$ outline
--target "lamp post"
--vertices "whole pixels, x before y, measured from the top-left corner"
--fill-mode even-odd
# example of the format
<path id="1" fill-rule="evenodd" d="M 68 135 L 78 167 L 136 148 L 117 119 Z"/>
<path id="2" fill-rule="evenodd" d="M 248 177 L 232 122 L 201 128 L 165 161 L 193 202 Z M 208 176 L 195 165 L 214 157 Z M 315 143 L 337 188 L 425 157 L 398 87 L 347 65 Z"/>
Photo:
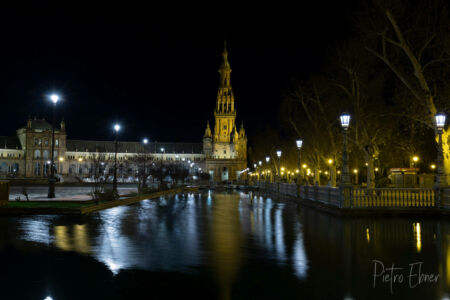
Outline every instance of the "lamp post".
<path id="1" fill-rule="evenodd" d="M 437 167 L 436 180 L 435 187 L 438 188 L 442 188 L 446 186 L 447 185 L 445 172 L 444 171 L 443 149 L 442 140 L 442 132 L 445 125 L 446 117 L 447 116 L 443 113 L 438 113 L 435 117 L 437 129 L 438 129 L 438 144 Z"/>
<path id="2" fill-rule="evenodd" d="M 146 171 L 146 158 L 147 160 L 146 146 L 148 143 L 148 139 L 146 138 L 144 138 L 142 142 L 143 142 L 143 150 L 144 154 L 143 159 L 143 170 L 142 179 L 143 177 L 142 186 L 143 191 L 146 187 L 146 178 L 147 180 Z"/>
<path id="3" fill-rule="evenodd" d="M 303 142 L 303 140 L 302 139 L 298 139 L 297 141 L 296 139 L 296 144 L 298 151 L 298 170 L 302 169 L 301 168 L 301 150 Z M 301 176 L 301 175 L 299 172 L 298 175 L 299 173 L 298 178 L 298 182 L 296 183 L 300 183 L 299 181 L 301 180 L 299 180 Z"/>
<path id="4" fill-rule="evenodd" d="M 276 152 L 278 159 L 278 169 L 277 176 L 278 174 L 278 179 L 279 181 L 281 177 L 280 176 L 281 174 L 280 173 L 281 161 L 280 163 L 282 152 L 281 150 L 277 150 Z"/>
<path id="5" fill-rule="evenodd" d="M 270 169 L 269 165 L 270 159 L 269 155 L 268 157 L 267 155 L 265 158 L 267 164 L 269 168 L 267 169 Z M 266 182 L 267 180 L 267 171 L 266 173 Z M 270 176 L 269 179 L 270 181 Z"/>
<path id="6" fill-rule="evenodd" d="M 113 192 L 116 193 L 117 193 L 117 161 L 118 143 L 118 133 L 120 129 L 121 128 L 119 124 L 115 124 L 114 126 L 115 136 L 115 143 L 114 141 L 115 148 L 114 165 L 114 169 L 113 188 Z"/>
<path id="7" fill-rule="evenodd" d="M 55 94 L 53 94 L 49 97 L 53 104 L 53 108 L 52 129 L 52 134 L 51 153 L 51 157 L 50 172 L 49 183 L 48 198 L 55 198 L 55 182 L 56 180 L 54 176 L 55 175 L 54 162 L 54 146 L 55 138 L 54 140 L 55 126 L 55 115 L 56 105 L 59 100 L 59 96 Z"/>
<path id="8" fill-rule="evenodd" d="M 329 166 L 329 174 L 330 172 L 329 179 L 329 185 L 335 187 L 336 183 L 335 175 L 335 171 L 334 160 L 330 158 L 327 162 L 328 162 Z"/>
<path id="9" fill-rule="evenodd" d="M 347 113 L 343 113 L 340 117 L 341 125 L 343 129 L 343 150 L 342 165 L 341 184 L 344 185 L 351 185 L 349 170 L 348 162 L 347 141 L 347 132 L 349 125 L 351 116 Z"/>

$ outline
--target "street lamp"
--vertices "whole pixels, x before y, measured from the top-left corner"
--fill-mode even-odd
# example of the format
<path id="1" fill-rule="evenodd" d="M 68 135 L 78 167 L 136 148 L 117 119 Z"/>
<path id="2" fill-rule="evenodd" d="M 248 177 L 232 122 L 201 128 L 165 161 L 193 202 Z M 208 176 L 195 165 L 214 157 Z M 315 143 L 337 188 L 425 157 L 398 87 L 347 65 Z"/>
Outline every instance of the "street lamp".
<path id="1" fill-rule="evenodd" d="M 114 165 L 114 169 L 113 188 L 113 192 L 117 194 L 117 161 L 118 143 L 118 133 L 121 128 L 121 126 L 120 125 L 116 123 L 113 127 L 115 132 L 115 139 L 114 143 L 115 147 Z"/>
<path id="2" fill-rule="evenodd" d="M 280 169 L 281 163 L 280 163 L 282 152 L 281 150 L 277 150 L 276 152 L 278 159 L 278 176 L 280 180 Z"/>
<path id="3" fill-rule="evenodd" d="M 297 141 L 296 139 L 296 144 L 298 151 L 298 169 L 300 169 L 301 165 L 301 150 L 303 142 L 303 140 L 302 139 L 298 139 Z M 299 176 L 301 175 L 298 175 L 298 178 L 299 179 L 300 179 Z M 297 183 L 299 183 L 300 180 L 299 180 L 298 181 Z"/>
<path id="4" fill-rule="evenodd" d="M 347 142 L 347 132 L 350 122 L 350 118 L 351 118 L 350 114 L 346 113 L 342 113 L 340 117 L 341 125 L 343 129 L 343 148 L 342 167 L 341 184 L 345 185 L 349 185 L 351 184 L 349 171 L 348 161 Z"/>
<path id="5" fill-rule="evenodd" d="M 415 156 L 412 157 L 412 167 L 415 168 L 416 164 L 419 160 L 419 157 L 415 155 Z"/>
<path id="6" fill-rule="evenodd" d="M 55 176 L 54 159 L 54 144 L 55 140 L 54 136 L 55 130 L 55 117 L 56 105 L 60 98 L 57 94 L 53 94 L 49 96 L 49 98 L 53 103 L 53 108 L 52 129 L 52 136 L 51 151 L 51 155 L 50 174 L 49 181 L 48 198 L 55 198 L 55 182 L 56 180 L 54 174 Z"/>
<path id="7" fill-rule="evenodd" d="M 142 189 L 144 190 L 146 187 L 146 181 L 147 177 L 146 172 L 146 158 L 147 160 L 146 146 L 148 143 L 148 139 L 146 138 L 144 138 L 142 142 L 143 142 L 143 150 L 144 154 L 143 159 L 143 166 L 142 183 Z"/>
<path id="8" fill-rule="evenodd" d="M 334 164 L 334 160 L 330 158 L 327 162 L 329 165 L 329 184 L 334 187 L 336 185 L 335 172 L 336 172 Z"/>
<path id="9" fill-rule="evenodd" d="M 436 187 L 438 188 L 442 188 L 446 186 L 447 185 L 444 170 L 443 150 L 442 139 L 442 132 L 445 125 L 446 117 L 447 116 L 443 113 L 438 113 L 435 117 L 437 129 L 438 131 L 438 149 L 437 164 L 436 183 Z"/>

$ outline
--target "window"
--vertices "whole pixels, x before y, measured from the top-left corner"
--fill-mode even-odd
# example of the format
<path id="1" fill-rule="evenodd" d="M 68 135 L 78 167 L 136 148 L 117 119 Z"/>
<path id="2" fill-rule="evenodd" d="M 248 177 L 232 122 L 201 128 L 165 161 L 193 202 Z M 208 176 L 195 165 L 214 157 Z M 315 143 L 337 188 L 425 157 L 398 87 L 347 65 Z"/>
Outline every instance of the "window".
<path id="1" fill-rule="evenodd" d="M 224 154 L 226 154 L 226 150 L 224 150 Z"/>
<path id="2" fill-rule="evenodd" d="M 35 159 L 39 159 L 41 155 L 40 154 L 40 150 L 35 150 L 34 153 L 34 157 Z"/>
<path id="3" fill-rule="evenodd" d="M 45 139 L 45 146 L 48 146 L 49 144 L 49 140 L 47 139 Z"/>
<path id="4" fill-rule="evenodd" d="M 47 159 L 45 160 L 49 159 L 49 151 L 48 150 L 44 150 L 43 153 L 43 159 Z"/>
<path id="5" fill-rule="evenodd" d="M 41 145 L 42 145 L 42 138 L 39 138 L 38 144 Z"/>
<path id="6" fill-rule="evenodd" d="M 59 139 L 55 139 L 55 146 L 59 146 Z"/>
<path id="7" fill-rule="evenodd" d="M 36 137 L 34 140 L 34 145 L 38 145 L 38 140 Z"/>
<path id="8" fill-rule="evenodd" d="M 35 163 L 34 171 L 34 175 L 39 176 L 40 174 L 40 163 Z"/>

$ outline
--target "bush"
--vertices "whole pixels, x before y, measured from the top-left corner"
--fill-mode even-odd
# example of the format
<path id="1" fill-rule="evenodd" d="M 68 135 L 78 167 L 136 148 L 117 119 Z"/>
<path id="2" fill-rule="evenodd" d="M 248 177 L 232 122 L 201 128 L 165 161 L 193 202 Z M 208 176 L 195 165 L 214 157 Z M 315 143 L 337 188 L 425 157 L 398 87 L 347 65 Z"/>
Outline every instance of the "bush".
<path id="1" fill-rule="evenodd" d="M 119 196 L 117 192 L 112 190 L 107 190 L 103 192 L 97 191 L 92 193 L 92 198 L 97 201 L 110 201 L 119 199 Z"/>

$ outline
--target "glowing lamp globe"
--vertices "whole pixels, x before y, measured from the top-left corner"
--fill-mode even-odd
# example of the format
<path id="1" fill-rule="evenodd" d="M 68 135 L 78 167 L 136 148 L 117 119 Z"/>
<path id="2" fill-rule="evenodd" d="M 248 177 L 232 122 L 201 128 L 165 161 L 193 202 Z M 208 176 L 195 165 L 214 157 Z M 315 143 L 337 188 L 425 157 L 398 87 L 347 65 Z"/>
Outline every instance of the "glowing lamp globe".
<path id="1" fill-rule="evenodd" d="M 445 125 L 446 115 L 443 113 L 439 113 L 435 115 L 436 125 L 439 129 L 442 129 Z"/>
<path id="2" fill-rule="evenodd" d="M 49 97 L 51 101 L 55 104 L 59 101 L 59 96 L 55 94 L 51 94 L 53 95 L 49 95 L 51 96 Z"/>
<path id="3" fill-rule="evenodd" d="M 350 122 L 350 118 L 351 118 L 350 114 L 346 113 L 344 113 L 340 116 L 341 126 L 345 129 L 347 129 L 349 126 Z"/>
<path id="4" fill-rule="evenodd" d="M 270 157 L 268 156 L 265 158 L 267 163 L 270 161 Z"/>
<path id="5" fill-rule="evenodd" d="M 114 129 L 117 133 L 119 131 L 121 127 L 120 126 L 119 124 L 115 124 L 114 127 Z"/>
<path id="6" fill-rule="evenodd" d="M 283 151 L 279 150 L 276 152 L 278 157 L 280 158 L 282 153 L 282 152 Z"/>
<path id="7" fill-rule="evenodd" d="M 257 163 L 261 166 L 262 165 L 262 161 L 260 161 Z"/>
<path id="8" fill-rule="evenodd" d="M 147 144 L 148 143 L 148 139 L 146 138 L 144 138 L 143 141 L 144 144 Z"/>
<path id="9" fill-rule="evenodd" d="M 303 140 L 300 139 L 296 141 L 297 148 L 300 149 L 302 146 Z"/>

